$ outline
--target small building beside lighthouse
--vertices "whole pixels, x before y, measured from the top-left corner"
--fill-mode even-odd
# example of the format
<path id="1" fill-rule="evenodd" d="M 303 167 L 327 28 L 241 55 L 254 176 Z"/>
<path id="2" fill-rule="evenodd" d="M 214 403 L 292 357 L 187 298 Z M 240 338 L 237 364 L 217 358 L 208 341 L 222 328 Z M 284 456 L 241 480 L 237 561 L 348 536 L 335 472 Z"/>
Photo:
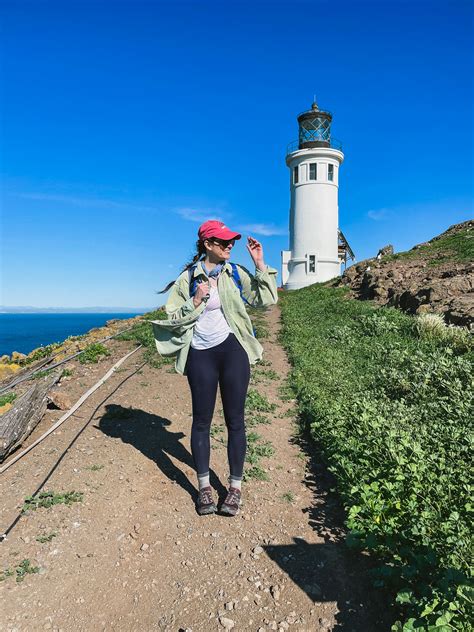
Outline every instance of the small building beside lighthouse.
<path id="1" fill-rule="evenodd" d="M 286 162 L 290 172 L 290 209 L 289 226 L 290 242 L 288 251 L 282 251 L 282 283 L 285 290 L 298 289 L 319 282 L 324 282 L 341 274 L 341 264 L 355 257 L 339 228 L 338 193 L 340 167 L 344 159 L 341 144 L 331 137 L 332 114 L 319 108 L 317 104 L 313 102 L 311 109 L 298 115 L 299 134 L 298 140 L 290 144 L 287 151 Z"/>

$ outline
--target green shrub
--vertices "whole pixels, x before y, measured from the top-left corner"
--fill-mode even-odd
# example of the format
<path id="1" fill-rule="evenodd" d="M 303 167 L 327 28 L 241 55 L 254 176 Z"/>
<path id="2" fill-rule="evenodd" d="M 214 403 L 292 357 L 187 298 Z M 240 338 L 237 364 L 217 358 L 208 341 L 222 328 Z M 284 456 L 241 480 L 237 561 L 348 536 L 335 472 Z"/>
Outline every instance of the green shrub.
<path id="1" fill-rule="evenodd" d="M 83 364 L 90 363 L 97 363 L 101 356 L 106 356 L 110 355 L 110 351 L 101 343 L 93 343 L 88 345 L 84 351 L 78 357 L 79 361 Z"/>
<path id="2" fill-rule="evenodd" d="M 157 351 L 152 326 L 149 320 L 163 320 L 167 319 L 167 315 L 163 308 L 142 315 L 143 320 L 138 322 L 131 330 L 117 336 L 116 340 L 134 341 L 141 345 L 145 348 L 144 359 L 152 368 L 160 368 L 165 364 L 174 364 L 176 358 L 162 358 Z"/>
<path id="3" fill-rule="evenodd" d="M 57 348 L 61 346 L 62 343 L 53 343 L 47 346 L 41 347 L 36 350 L 31 354 L 21 361 L 21 364 L 29 364 L 38 360 L 51 356 Z"/>
<path id="4" fill-rule="evenodd" d="M 447 326 L 442 315 L 433 313 L 428 313 L 416 316 L 416 323 L 418 335 L 424 339 L 447 344 L 461 350 L 468 350 L 474 348 L 474 336 L 466 328 L 455 326 Z"/>
<path id="5" fill-rule="evenodd" d="M 17 396 L 14 392 L 10 392 L 0 396 L 0 406 L 3 406 L 8 403 L 12 403 L 16 398 Z"/>
<path id="6" fill-rule="evenodd" d="M 391 590 L 400 608 L 400 618 L 392 630 L 468 631 L 472 602 L 472 532 L 471 478 L 472 440 L 469 423 L 474 417 L 474 353 L 445 335 L 426 335 L 426 325 L 421 336 L 418 320 L 392 308 L 375 308 L 371 303 L 348 300 L 346 288 L 331 288 L 315 285 L 282 295 L 283 338 L 293 365 L 290 381 L 298 403 L 302 423 L 306 424 L 337 481 L 338 489 L 347 510 L 348 544 L 370 551 L 382 560 L 376 574 L 376 584 Z"/>

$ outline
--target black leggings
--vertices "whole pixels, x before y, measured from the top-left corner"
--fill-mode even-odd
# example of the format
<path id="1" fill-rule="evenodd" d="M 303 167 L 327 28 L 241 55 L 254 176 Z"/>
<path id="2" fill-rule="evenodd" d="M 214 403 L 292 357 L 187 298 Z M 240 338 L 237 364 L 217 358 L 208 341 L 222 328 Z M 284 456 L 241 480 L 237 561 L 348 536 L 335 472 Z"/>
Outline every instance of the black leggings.
<path id="1" fill-rule="evenodd" d="M 250 377 L 249 357 L 232 332 L 222 343 L 208 349 L 198 350 L 190 347 L 186 367 L 186 373 L 191 390 L 193 419 L 191 434 L 191 449 L 198 476 L 209 472 L 210 450 L 210 428 L 215 406 L 218 385 L 219 383 L 228 435 L 228 445 L 227 450 L 231 477 L 238 479 L 242 479 L 246 447 L 246 440 L 244 418 L 245 401 Z"/>

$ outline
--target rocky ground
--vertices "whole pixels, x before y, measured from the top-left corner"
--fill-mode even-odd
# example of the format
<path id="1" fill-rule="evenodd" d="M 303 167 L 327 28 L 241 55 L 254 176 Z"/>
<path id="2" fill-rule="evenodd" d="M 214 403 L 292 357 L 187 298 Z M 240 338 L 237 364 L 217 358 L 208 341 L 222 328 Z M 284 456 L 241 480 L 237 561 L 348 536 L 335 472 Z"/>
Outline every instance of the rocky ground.
<path id="1" fill-rule="evenodd" d="M 168 364 L 156 370 L 144 363 L 140 349 L 49 438 L 0 476 L 2 504 L 0 531 L 9 534 L 0 545 L 2 631 L 142 631 L 267 630 L 383 632 L 389 630 L 392 618 L 382 594 L 372 588 L 368 575 L 372 560 L 368 556 L 350 552 L 344 544 L 343 515 L 327 471 L 297 433 L 294 402 L 281 394 L 289 366 L 278 340 L 279 312 L 277 305 L 267 312 L 269 336 L 265 341 L 265 364 L 253 371 L 252 386 L 276 405 L 270 423 L 251 428 L 273 444 L 274 455 L 261 460 L 269 481 L 251 480 L 243 484 L 243 509 L 235 519 L 217 515 L 201 517 L 195 512 L 196 483 L 190 451 L 191 403 L 187 381 Z M 73 403 L 134 345 L 129 342 L 113 340 L 106 344 L 113 354 L 94 365 L 68 364 L 73 376 L 62 378 L 60 388 L 65 399 Z M 228 475 L 221 405 L 218 400 L 214 422 L 211 483 L 222 500 Z M 40 490 L 83 493 L 82 500 L 29 511 L 19 518 L 24 498 Z M 49 409 L 27 444 L 45 431 L 65 411 Z"/>
<path id="2" fill-rule="evenodd" d="M 430 313 L 444 314 L 446 322 L 472 328 L 474 324 L 474 256 L 470 260 L 458 261 L 451 256 L 454 237 L 462 238 L 465 245 L 468 239 L 474 239 L 474 221 L 470 220 L 453 226 L 442 234 L 425 243 L 416 245 L 412 250 L 392 257 L 393 249 L 387 247 L 376 257 L 362 261 L 348 268 L 335 285 L 348 285 L 351 289 L 351 296 L 360 299 L 370 299 L 379 304 L 393 306 L 413 314 Z M 437 247 L 445 243 L 446 247 Z"/>

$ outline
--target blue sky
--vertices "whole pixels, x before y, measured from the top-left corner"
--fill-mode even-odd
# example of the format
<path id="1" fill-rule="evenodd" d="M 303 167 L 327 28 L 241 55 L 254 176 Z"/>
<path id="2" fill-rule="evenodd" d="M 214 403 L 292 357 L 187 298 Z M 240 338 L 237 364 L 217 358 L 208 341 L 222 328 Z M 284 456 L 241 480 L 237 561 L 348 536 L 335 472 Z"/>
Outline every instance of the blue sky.
<path id="1" fill-rule="evenodd" d="M 359 260 L 375 255 L 380 247 L 391 242 L 399 252 L 473 216 L 472 3 L 455 1 L 301 2 L 265 1 L 243 2 L 40 1 L 4 0 L 1 4 L 2 103 L 1 122 L 2 290 L 0 304 L 46 306 L 158 306 L 165 300 L 154 293 L 174 277 L 192 254 L 198 226 L 206 218 L 218 218 L 263 242 L 267 263 L 280 269 L 280 251 L 288 247 L 289 178 L 285 160 L 286 145 L 297 137 L 297 114 L 309 108 L 315 93 L 320 106 L 333 112 L 332 134 L 342 142 L 345 160 L 340 173 L 340 225 Z M 251 266 L 243 242 L 235 248 L 233 260 Z"/>

